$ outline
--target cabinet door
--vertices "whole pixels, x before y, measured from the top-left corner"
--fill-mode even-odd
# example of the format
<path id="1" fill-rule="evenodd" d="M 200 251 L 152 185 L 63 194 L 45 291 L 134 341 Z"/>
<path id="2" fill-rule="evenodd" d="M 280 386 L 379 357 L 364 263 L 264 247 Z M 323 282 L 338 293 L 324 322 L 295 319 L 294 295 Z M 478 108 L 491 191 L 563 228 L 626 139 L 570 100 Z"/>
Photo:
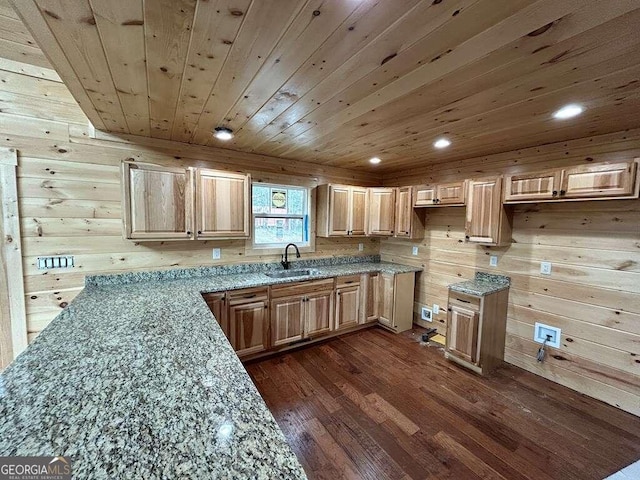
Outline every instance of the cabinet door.
<path id="1" fill-rule="evenodd" d="M 264 350 L 268 347 L 268 338 L 267 333 L 268 329 L 267 302 L 263 300 L 250 303 L 229 306 L 229 319 L 231 338 L 231 342 L 235 349 L 238 356 L 247 355 L 260 352 Z"/>
<path id="2" fill-rule="evenodd" d="M 448 325 L 446 341 L 448 350 L 457 357 L 472 363 L 478 363 L 477 353 L 478 333 L 479 316 L 478 312 L 455 305 L 452 305 L 449 312 Z"/>
<path id="3" fill-rule="evenodd" d="M 329 235 L 340 235 L 344 236 L 348 235 L 351 229 L 350 226 L 350 217 L 351 217 L 349 209 L 351 192 L 349 187 L 331 186 L 330 188 L 329 209 Z"/>
<path id="4" fill-rule="evenodd" d="M 437 205 L 465 205 L 466 187 L 466 182 L 457 182 L 437 185 Z"/>
<path id="5" fill-rule="evenodd" d="M 412 187 L 401 187 L 396 189 L 396 200 L 395 223 L 395 237 L 412 237 L 412 231 L 413 206 L 412 199 Z"/>
<path id="6" fill-rule="evenodd" d="M 230 334 L 228 314 L 227 310 L 226 295 L 225 293 L 211 293 L 202 295 L 208 306 L 227 338 L 230 339 Z"/>
<path id="7" fill-rule="evenodd" d="M 553 199 L 558 196 L 560 188 L 560 170 L 532 174 L 512 175 L 505 176 L 505 184 L 504 201 L 533 200 L 544 200 Z"/>
<path id="8" fill-rule="evenodd" d="M 275 347 L 287 344 L 302 339 L 303 335 L 304 299 L 306 297 L 298 296 L 296 297 L 284 298 L 271 301 L 271 345 Z"/>
<path id="9" fill-rule="evenodd" d="M 417 207 L 432 206 L 436 204 L 437 192 L 437 186 L 419 186 L 414 188 L 416 189 L 415 195 L 414 206 Z"/>
<path id="10" fill-rule="evenodd" d="M 350 219 L 350 235 L 354 235 L 361 236 L 366 234 L 367 199 L 367 189 L 365 188 L 351 187 L 351 201 L 349 209 L 351 214 Z"/>
<path id="11" fill-rule="evenodd" d="M 395 189 L 391 188 L 369 188 L 369 205 L 368 234 L 373 235 L 388 236 L 392 236 L 394 232 L 395 200 Z"/>
<path id="12" fill-rule="evenodd" d="M 394 298 L 395 276 L 391 274 L 381 273 L 380 276 L 380 282 L 379 321 L 381 323 L 390 326 L 394 326 L 394 320 L 393 316 L 394 308 Z"/>
<path id="13" fill-rule="evenodd" d="M 196 176 L 196 186 L 195 190 L 196 202 L 196 225 L 198 238 L 246 238 L 250 237 L 249 222 L 250 214 L 249 210 L 250 186 L 250 178 L 246 175 L 240 175 L 204 169 L 198 169 Z"/>
<path id="14" fill-rule="evenodd" d="M 469 186 L 469 193 L 467 201 L 466 218 L 466 239 L 472 242 L 485 243 L 499 243 L 499 236 L 502 211 L 501 190 L 501 178 L 494 178 L 494 179 L 479 181 L 470 181 Z"/>
<path id="15" fill-rule="evenodd" d="M 183 168 L 171 168 L 147 164 L 140 164 L 132 162 L 123 162 L 124 226 L 125 237 L 129 239 L 157 240 L 172 239 L 187 239 L 192 238 L 192 207 L 193 203 L 192 182 L 192 170 Z"/>
<path id="16" fill-rule="evenodd" d="M 624 163 L 608 164 L 585 165 L 567 169 L 563 169 L 560 193 L 561 198 L 599 197 L 616 196 L 627 196 L 633 193 L 634 180 L 637 167 L 635 162 L 622 162 Z"/>
<path id="17" fill-rule="evenodd" d="M 368 275 L 366 290 L 367 294 L 366 303 L 366 321 L 369 322 L 378 320 L 379 316 L 380 298 L 380 273 L 373 273 Z"/>
<path id="18" fill-rule="evenodd" d="M 348 287 L 338 288 L 336 291 L 336 330 L 339 329 L 351 327 L 357 325 L 359 322 L 360 292 L 360 286 L 354 286 L 352 287 Z"/>
<path id="19" fill-rule="evenodd" d="M 305 322 L 304 336 L 314 338 L 329 333 L 332 329 L 333 313 L 332 315 L 333 297 L 333 291 L 328 291 L 311 295 L 305 298 Z"/>

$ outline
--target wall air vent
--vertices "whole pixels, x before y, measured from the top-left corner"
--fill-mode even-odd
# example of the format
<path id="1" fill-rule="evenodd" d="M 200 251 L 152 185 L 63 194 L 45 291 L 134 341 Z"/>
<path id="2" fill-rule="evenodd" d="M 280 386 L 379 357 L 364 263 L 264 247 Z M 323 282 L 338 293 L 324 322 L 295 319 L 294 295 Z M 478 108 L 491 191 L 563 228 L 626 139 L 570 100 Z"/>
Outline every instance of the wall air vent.
<path id="1" fill-rule="evenodd" d="M 70 268 L 74 267 L 74 256 L 50 256 L 48 257 L 37 257 L 37 268 L 40 270 L 49 269 L 66 268 Z"/>

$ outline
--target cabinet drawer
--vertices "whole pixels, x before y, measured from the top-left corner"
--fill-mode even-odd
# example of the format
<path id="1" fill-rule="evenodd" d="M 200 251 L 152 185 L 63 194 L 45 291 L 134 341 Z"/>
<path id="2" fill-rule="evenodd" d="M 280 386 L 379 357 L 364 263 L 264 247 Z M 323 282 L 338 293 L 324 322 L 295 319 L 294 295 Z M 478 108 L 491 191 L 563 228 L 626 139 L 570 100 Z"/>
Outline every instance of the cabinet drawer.
<path id="1" fill-rule="evenodd" d="M 334 287 L 334 279 L 332 278 L 316 280 L 271 286 L 271 299 L 278 298 L 288 297 L 307 294 L 329 290 L 330 292 Z"/>
<path id="2" fill-rule="evenodd" d="M 481 301 L 481 297 L 476 296 L 453 291 L 449 291 L 449 305 L 458 305 L 476 311 L 480 310 Z"/>
<path id="3" fill-rule="evenodd" d="M 268 298 L 268 287 L 258 287 L 246 289 L 229 291 L 227 295 L 230 306 L 241 304 L 260 301 L 267 300 Z"/>
<path id="4" fill-rule="evenodd" d="M 361 278 L 360 274 L 356 274 L 358 275 L 354 275 L 346 276 L 336 277 L 336 285 L 337 287 L 346 286 L 358 286 L 360 283 Z"/>

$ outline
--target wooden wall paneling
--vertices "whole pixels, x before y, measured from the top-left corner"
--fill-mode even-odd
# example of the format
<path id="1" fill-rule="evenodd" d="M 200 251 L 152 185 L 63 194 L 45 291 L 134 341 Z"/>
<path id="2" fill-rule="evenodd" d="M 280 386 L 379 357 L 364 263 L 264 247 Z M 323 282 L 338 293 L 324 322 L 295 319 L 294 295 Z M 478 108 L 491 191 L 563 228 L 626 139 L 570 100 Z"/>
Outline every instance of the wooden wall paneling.
<path id="1" fill-rule="evenodd" d="M 41 78 L 62 83 L 62 81 L 57 73 L 50 68 L 46 68 L 33 65 L 19 61 L 15 61 L 5 58 L 0 58 L 0 70 L 31 76 L 37 78 Z"/>
<path id="2" fill-rule="evenodd" d="M 195 0 L 159 0 L 153 3 L 149 2 L 144 2 L 144 28 L 146 52 L 146 62 L 149 91 L 149 111 L 152 137 L 163 138 L 167 139 L 171 137 L 176 109 L 176 105 L 180 94 L 180 89 L 192 31 L 196 2 Z"/>
<path id="3" fill-rule="evenodd" d="M 2 241 L 2 247 L 0 251 L 0 319 L 0 370 L 9 364 L 27 345 L 27 335 L 21 248 L 21 237 L 19 223 L 20 219 L 18 206 L 19 200 L 16 179 L 17 153 L 12 149 L 0 149 L 0 196 L 1 200 L 0 237 Z"/>
<path id="4" fill-rule="evenodd" d="M 189 47 L 180 89 L 171 138 L 178 141 L 189 141 L 193 134 L 205 104 L 227 58 L 251 3 L 251 0 L 220 0 L 209 2 L 197 2 Z"/>
<path id="5" fill-rule="evenodd" d="M 102 46 L 108 63 L 114 86 L 118 94 L 128 129 L 133 134 L 150 136 L 149 96 L 147 81 L 143 11 L 143 0 L 125 0 L 111 1 L 89 0 L 94 19 Z"/>
<path id="6" fill-rule="evenodd" d="M 221 72 L 210 94 L 191 140 L 193 143 L 207 144 L 211 138 L 211 133 L 215 127 L 227 121 L 226 116 L 235 102 L 247 87 L 261 67 L 281 37 L 286 31 L 306 2 L 301 0 L 266 0 L 258 2 L 254 1 L 249 8 L 237 39 L 234 43 Z"/>

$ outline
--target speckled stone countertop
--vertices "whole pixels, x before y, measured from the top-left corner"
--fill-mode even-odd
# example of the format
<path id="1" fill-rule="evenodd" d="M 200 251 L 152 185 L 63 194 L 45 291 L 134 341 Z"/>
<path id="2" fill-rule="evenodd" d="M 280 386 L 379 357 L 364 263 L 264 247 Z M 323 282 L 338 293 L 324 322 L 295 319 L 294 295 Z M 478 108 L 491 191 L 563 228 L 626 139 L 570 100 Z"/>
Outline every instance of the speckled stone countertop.
<path id="1" fill-rule="evenodd" d="M 499 275 L 491 274 L 484 272 L 476 272 L 475 278 L 472 280 L 449 285 L 449 288 L 454 291 L 471 295 L 479 296 L 483 296 L 510 288 L 510 277 Z"/>
<path id="2" fill-rule="evenodd" d="M 305 474 L 275 421 L 204 301 L 200 293 L 295 281 L 301 278 L 271 279 L 256 267 L 255 271 L 213 276 L 163 275 L 138 276 L 144 280 L 119 282 L 113 276 L 88 278 L 87 286 L 71 303 L 0 376 L 0 456 L 21 455 L 63 455 L 73 458 L 74 478 L 87 479 L 117 478 L 250 479 L 304 479 Z M 398 273 L 420 270 L 412 267 L 372 262 L 367 257 L 359 263 L 333 262 L 325 267 L 314 261 L 319 278 L 375 271 Z"/>

